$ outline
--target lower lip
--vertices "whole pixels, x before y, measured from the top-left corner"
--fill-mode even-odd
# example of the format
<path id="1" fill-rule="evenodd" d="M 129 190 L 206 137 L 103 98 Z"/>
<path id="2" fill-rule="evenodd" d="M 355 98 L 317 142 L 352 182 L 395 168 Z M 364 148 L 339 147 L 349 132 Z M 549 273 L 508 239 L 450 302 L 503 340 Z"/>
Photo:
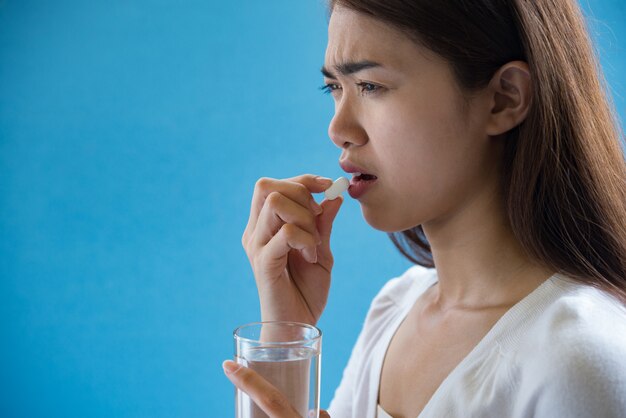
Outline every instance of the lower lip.
<path id="1" fill-rule="evenodd" d="M 355 178 L 351 178 L 350 185 L 348 191 L 349 195 L 354 199 L 358 199 L 366 193 L 369 189 L 378 179 L 366 180 L 356 180 Z"/>

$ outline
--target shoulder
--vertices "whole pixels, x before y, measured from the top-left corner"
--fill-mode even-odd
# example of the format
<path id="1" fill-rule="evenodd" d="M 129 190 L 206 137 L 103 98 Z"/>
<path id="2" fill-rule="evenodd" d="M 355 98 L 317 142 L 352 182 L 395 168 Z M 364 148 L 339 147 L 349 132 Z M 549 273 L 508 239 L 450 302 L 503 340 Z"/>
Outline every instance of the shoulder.
<path id="1" fill-rule="evenodd" d="M 409 268 L 401 275 L 388 280 L 371 302 L 366 321 L 370 321 L 376 318 L 383 316 L 391 315 L 399 310 L 408 303 L 412 302 L 436 280 L 436 274 L 434 269 L 416 265 Z"/>
<path id="2" fill-rule="evenodd" d="M 402 305 L 406 298 L 427 289 L 426 288 L 435 281 L 435 270 L 417 265 L 414 265 L 406 270 L 402 275 L 388 280 L 375 297 L 372 302 L 372 307 L 390 303 L 398 305 Z"/>
<path id="3" fill-rule="evenodd" d="M 595 352 L 605 360 L 611 360 L 614 354 L 619 354 L 623 360 L 626 356 L 626 307 L 603 291 L 587 285 L 577 283 L 562 277 L 555 280 L 555 286 L 561 290 L 558 295 L 539 319 L 539 329 L 543 331 L 543 336 L 548 343 L 546 354 L 565 360 L 570 357 L 576 358 L 589 355 Z M 592 358 L 600 360 L 595 354 Z"/>
<path id="4" fill-rule="evenodd" d="M 352 354 L 370 351 L 388 330 L 396 324 L 398 319 L 427 287 L 437 279 L 434 270 L 418 266 L 412 266 L 401 275 L 388 280 L 373 299 L 363 323 L 362 329 Z"/>
<path id="5" fill-rule="evenodd" d="M 529 344 L 524 345 L 525 352 L 521 356 L 526 365 L 520 364 L 521 368 L 527 368 L 527 378 L 536 392 L 536 411 L 539 416 L 565 412 L 571 416 L 598 416 L 626 409 L 626 308 L 616 300 L 598 289 L 558 277 L 554 284 L 557 295 L 529 329 Z"/>

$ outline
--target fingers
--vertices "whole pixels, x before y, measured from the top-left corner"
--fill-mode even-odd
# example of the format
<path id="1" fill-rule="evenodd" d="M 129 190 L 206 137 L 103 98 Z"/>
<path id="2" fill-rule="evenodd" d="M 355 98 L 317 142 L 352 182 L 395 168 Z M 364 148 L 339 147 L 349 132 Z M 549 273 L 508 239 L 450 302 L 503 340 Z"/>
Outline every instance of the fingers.
<path id="1" fill-rule="evenodd" d="M 263 254 L 263 256 L 270 260 L 278 260 L 292 249 L 300 250 L 304 258 L 310 263 L 317 263 L 317 251 L 316 249 L 318 241 L 316 241 L 313 235 L 293 224 L 283 224 L 281 228 L 271 239 L 266 245 Z"/>
<path id="2" fill-rule="evenodd" d="M 285 260 L 285 256 L 293 249 L 299 250 L 304 260 L 310 263 L 320 262 L 327 269 L 332 268 L 332 255 L 330 251 L 330 236 L 333 222 L 343 201 L 342 197 L 332 200 L 326 200 L 319 206 L 314 200 L 310 193 L 325 190 L 332 184 L 332 180 L 308 175 L 302 175 L 291 179 L 281 180 L 262 178 L 256 183 L 249 223 L 241 240 L 250 260 L 270 260 L 263 264 L 264 268 L 272 270 L 271 264 L 278 269 Z"/>
<path id="3" fill-rule="evenodd" d="M 224 371 L 233 384 L 246 393 L 256 404 L 260 408 L 269 416 L 273 418 L 301 418 L 297 411 L 291 406 L 287 398 L 275 387 L 257 373 L 250 369 L 231 361 L 225 361 L 223 364 Z"/>
<path id="4" fill-rule="evenodd" d="M 333 223 L 344 199 L 341 196 L 333 200 L 326 200 L 322 202 L 323 212 L 320 216 L 317 217 L 317 229 L 320 236 L 321 243 L 318 245 L 317 250 L 318 263 L 327 270 L 331 271 L 334 261 L 330 246 L 330 237 Z"/>
<path id="5" fill-rule="evenodd" d="M 319 206 L 314 200 L 310 193 L 317 193 L 325 190 L 332 185 L 332 180 L 321 178 L 308 174 L 284 180 L 279 180 L 268 178 L 262 178 L 257 181 L 253 196 L 249 220 L 244 237 L 251 234 L 255 229 L 259 215 L 269 194 L 273 192 L 278 192 L 298 203 L 303 207 L 308 207 L 315 211 L 319 215 Z"/>
<path id="6" fill-rule="evenodd" d="M 322 214 L 317 218 L 317 229 L 319 233 L 322 240 L 328 242 L 331 234 L 333 222 L 343 202 L 343 198 L 344 197 L 340 196 L 333 200 L 327 200 L 323 201 L 321 205 L 323 210 Z"/>
<path id="7" fill-rule="evenodd" d="M 258 247 L 265 245 L 278 231 L 284 223 L 293 224 L 312 235 L 314 241 L 318 242 L 320 241 L 316 223 L 316 215 L 307 207 L 303 206 L 280 193 L 276 192 L 272 192 L 268 196 L 260 213 L 256 229 L 254 233 L 254 244 Z"/>

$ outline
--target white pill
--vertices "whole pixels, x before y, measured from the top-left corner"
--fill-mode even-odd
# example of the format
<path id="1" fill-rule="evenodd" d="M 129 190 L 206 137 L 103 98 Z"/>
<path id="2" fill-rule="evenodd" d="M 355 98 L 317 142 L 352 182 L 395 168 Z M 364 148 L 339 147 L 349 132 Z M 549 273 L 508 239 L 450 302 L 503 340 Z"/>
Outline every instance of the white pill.
<path id="1" fill-rule="evenodd" d="M 333 200 L 340 196 L 344 192 L 349 188 L 350 183 L 348 179 L 344 177 L 341 177 L 334 181 L 334 182 L 325 192 L 325 197 L 329 200 Z"/>

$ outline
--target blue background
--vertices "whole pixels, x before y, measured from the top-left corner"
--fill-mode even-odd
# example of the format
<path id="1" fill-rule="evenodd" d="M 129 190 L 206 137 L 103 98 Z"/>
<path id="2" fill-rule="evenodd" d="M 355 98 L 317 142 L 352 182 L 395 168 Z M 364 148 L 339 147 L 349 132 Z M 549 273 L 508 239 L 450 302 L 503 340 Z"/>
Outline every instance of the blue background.
<path id="1" fill-rule="evenodd" d="M 336 163 L 340 152 L 327 137 L 327 127 L 334 110 L 331 98 L 320 93 L 327 25 L 323 0 L 219 1 L 113 0 L 108 2 L 3 0 L 0 6 L 0 415 L 4 417 L 233 417 L 233 387 L 222 374 L 221 361 L 232 356 L 232 331 L 238 325 L 260 319 L 257 292 L 241 242 L 255 180 L 263 176 L 282 178 L 308 172 L 335 178 L 342 173 Z M 383 233 L 373 230 L 363 221 L 358 204 L 348 198 L 336 220 L 332 245 L 336 258 L 331 296 L 320 326 L 324 332 L 322 407 L 329 404 L 373 296 L 386 281 L 409 267 Z M 621 0 L 585 2 L 606 74 L 622 121 L 626 112 L 626 7 Z"/>

